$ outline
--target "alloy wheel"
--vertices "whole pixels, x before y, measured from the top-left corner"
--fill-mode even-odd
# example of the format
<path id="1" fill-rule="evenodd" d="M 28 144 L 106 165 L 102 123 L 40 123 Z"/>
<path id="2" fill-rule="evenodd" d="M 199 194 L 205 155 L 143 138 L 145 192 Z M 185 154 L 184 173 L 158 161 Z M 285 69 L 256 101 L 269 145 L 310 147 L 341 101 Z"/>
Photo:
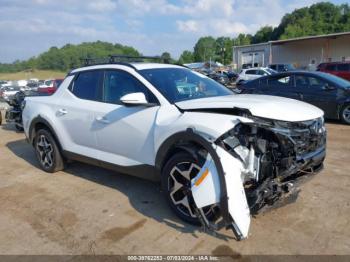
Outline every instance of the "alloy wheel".
<path id="1" fill-rule="evenodd" d="M 191 189 L 191 180 L 197 175 L 201 168 L 197 164 L 189 162 L 181 162 L 176 165 L 171 169 L 169 177 L 168 186 L 168 192 L 169 190 L 171 200 L 178 210 L 185 215 L 193 218 L 197 217 L 195 213 L 193 208 L 195 204 L 192 196 Z M 207 215 L 211 212 L 211 208 L 206 208 L 203 210 L 205 215 Z"/>
<path id="2" fill-rule="evenodd" d="M 348 123 L 350 123 L 350 105 L 346 106 L 343 110 L 342 115 L 343 115 L 343 119 Z"/>
<path id="3" fill-rule="evenodd" d="M 37 151 L 39 154 L 41 164 L 46 168 L 48 168 L 52 167 L 53 163 L 53 146 L 45 135 L 40 135 L 37 142 L 36 147 Z"/>

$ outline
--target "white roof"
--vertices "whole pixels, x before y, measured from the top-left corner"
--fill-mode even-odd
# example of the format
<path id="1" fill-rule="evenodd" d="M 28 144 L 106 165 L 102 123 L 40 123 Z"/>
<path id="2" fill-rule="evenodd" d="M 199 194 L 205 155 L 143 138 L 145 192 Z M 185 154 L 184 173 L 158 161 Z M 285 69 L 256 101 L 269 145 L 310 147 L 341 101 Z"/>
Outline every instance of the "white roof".
<path id="1" fill-rule="evenodd" d="M 267 67 L 254 67 L 250 68 L 242 69 L 243 70 L 265 70 L 270 68 Z"/>
<path id="2" fill-rule="evenodd" d="M 175 65 L 170 64 L 152 63 L 129 63 L 130 65 L 134 67 L 138 70 L 149 69 L 168 68 L 183 68 L 183 67 Z M 103 69 L 112 69 L 110 68 L 121 69 L 119 68 L 124 67 L 131 68 L 126 65 L 115 63 L 117 64 L 109 64 L 95 65 L 83 67 L 76 69 L 72 70 L 72 74 L 73 73 L 86 70 Z"/>

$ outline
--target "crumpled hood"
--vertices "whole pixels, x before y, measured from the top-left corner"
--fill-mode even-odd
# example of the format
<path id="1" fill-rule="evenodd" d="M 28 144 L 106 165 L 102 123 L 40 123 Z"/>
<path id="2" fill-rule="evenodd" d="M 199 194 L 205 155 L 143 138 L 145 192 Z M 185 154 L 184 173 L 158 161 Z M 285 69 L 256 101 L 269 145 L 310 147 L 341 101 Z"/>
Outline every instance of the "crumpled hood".
<path id="1" fill-rule="evenodd" d="M 189 100 L 176 103 L 178 107 L 184 110 L 208 109 L 229 108 L 240 108 L 249 110 L 253 116 L 272 119 L 286 121 L 304 121 L 318 118 L 323 116 L 323 111 L 315 106 L 297 100 L 274 96 L 260 95 L 241 94 L 237 95 L 233 95 Z"/>

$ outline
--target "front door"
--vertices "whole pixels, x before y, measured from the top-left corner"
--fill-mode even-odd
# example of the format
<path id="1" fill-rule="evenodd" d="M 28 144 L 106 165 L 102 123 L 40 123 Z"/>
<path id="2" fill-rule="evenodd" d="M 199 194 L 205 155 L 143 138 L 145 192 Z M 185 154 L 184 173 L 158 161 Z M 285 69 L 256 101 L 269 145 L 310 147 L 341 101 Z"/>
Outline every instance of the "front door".
<path id="1" fill-rule="evenodd" d="M 157 99 L 143 84 L 128 72 L 121 70 L 106 70 L 104 73 L 103 96 L 103 102 L 95 109 L 94 118 L 93 129 L 96 133 L 99 152 L 99 157 L 102 161 L 121 166 L 134 166 L 144 164 L 154 164 L 154 129 L 156 116 L 159 108 Z M 124 95 L 137 92 L 143 92 L 148 102 L 156 104 L 153 106 L 144 106 L 140 105 L 130 106 L 126 106 L 119 100 Z"/>

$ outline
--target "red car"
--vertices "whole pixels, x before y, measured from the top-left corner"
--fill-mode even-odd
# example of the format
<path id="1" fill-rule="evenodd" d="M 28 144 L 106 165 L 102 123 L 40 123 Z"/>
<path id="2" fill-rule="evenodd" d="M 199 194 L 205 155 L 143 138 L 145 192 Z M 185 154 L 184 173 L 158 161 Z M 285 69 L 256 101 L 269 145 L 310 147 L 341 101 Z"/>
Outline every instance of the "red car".
<path id="1" fill-rule="evenodd" d="M 38 92 L 40 93 L 44 93 L 50 95 L 54 93 L 58 88 L 59 86 L 63 81 L 63 79 L 51 79 L 49 80 L 45 80 L 44 84 L 38 87 Z"/>
<path id="2" fill-rule="evenodd" d="M 318 65 L 317 71 L 319 71 L 329 73 L 345 79 L 349 81 L 350 81 L 350 62 L 331 62 L 327 63 L 322 63 Z"/>

